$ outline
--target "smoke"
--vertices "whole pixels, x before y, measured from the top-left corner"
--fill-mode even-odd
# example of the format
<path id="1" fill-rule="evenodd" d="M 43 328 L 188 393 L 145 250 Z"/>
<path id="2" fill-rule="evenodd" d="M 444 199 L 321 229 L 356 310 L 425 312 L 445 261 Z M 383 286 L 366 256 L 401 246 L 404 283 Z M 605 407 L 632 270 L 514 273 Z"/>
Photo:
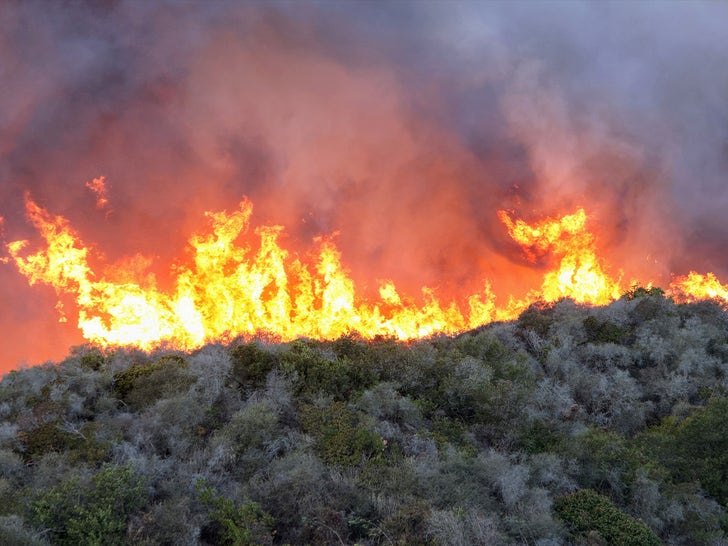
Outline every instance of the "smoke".
<path id="1" fill-rule="evenodd" d="M 728 5 L 716 3 L 468 2 L 350 2 L 121 2 L 4 2 L 0 9 L 0 205 L 6 239 L 37 238 L 23 216 L 23 192 L 71 223 L 111 263 L 139 254 L 152 258 L 162 285 L 170 265 L 184 253 L 186 237 L 204 225 L 203 210 L 233 209 L 244 193 L 255 203 L 254 222 L 286 226 L 285 246 L 305 252 L 313 236 L 332 232 L 357 285 L 371 292 L 382 277 L 413 293 L 422 285 L 465 294 L 477 291 L 486 276 L 500 295 L 521 293 L 538 283 L 539 274 L 507 237 L 495 211 L 509 208 L 528 221 L 585 207 L 592 216 L 602 252 L 614 269 L 623 268 L 625 277 L 662 282 L 690 268 L 728 274 L 723 251 L 728 232 L 722 213 L 728 200 L 725 184 L 728 161 L 728 34 Z M 53 294 L 42 288 L 28 288 L 11 265 L 0 265 L 0 327 L 7 337 L 0 349 L 0 368 L 10 368 L 20 359 L 38 360 L 65 354 L 69 342 L 81 342 L 71 325 L 55 325 Z M 84 183 L 105 176 L 109 210 L 100 210 Z"/>

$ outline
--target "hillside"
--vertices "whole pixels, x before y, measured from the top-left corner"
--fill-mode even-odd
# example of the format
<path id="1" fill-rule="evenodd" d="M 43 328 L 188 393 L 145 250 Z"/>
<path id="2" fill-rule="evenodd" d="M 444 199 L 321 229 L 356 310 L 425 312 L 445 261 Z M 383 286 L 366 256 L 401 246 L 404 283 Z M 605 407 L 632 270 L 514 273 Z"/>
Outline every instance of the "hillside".
<path id="1" fill-rule="evenodd" d="M 677 305 L 658 289 L 637 289 L 606 307 L 582 307 L 569 300 L 528 308 L 517 321 L 491 324 L 457 337 L 440 337 L 406 344 L 385 338 L 369 342 L 347 336 L 331 342 L 300 340 L 289 343 L 237 342 L 207 346 L 195 352 L 117 350 L 105 353 L 91 346 L 77 347 L 65 361 L 10 372 L 0 386 L 0 543 L 17 545 L 336 544 L 386 545 L 441 544 L 529 544 L 548 546 L 575 544 L 728 544 L 728 313 L 710 301 Z"/>

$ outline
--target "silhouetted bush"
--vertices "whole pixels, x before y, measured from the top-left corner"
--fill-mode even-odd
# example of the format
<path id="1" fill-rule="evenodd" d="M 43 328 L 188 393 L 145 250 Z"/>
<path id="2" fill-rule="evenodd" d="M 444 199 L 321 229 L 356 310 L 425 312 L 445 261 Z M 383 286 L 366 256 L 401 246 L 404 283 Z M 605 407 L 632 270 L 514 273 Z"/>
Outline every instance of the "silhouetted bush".
<path id="1" fill-rule="evenodd" d="M 524 338 L 527 331 L 532 331 L 543 338 L 547 337 L 551 326 L 554 322 L 554 317 L 553 306 L 545 304 L 536 303 L 531 305 L 529 308 L 522 312 L 517 321 L 517 325 L 520 335 Z"/>
<path id="2" fill-rule="evenodd" d="M 161 398 L 186 389 L 192 384 L 193 380 L 186 371 L 186 362 L 183 357 L 176 355 L 169 355 L 162 358 L 150 365 L 138 364 L 131 367 L 114 375 L 113 382 L 113 389 L 117 397 L 127 404 L 133 409 L 138 410 L 154 403 Z"/>
<path id="3" fill-rule="evenodd" d="M 232 363 L 232 368 L 230 372 L 230 378 L 240 389 L 253 389 L 262 387 L 265 383 L 267 375 L 274 367 L 277 363 L 277 356 L 261 347 L 259 343 L 254 341 L 234 347 L 230 352 Z"/>
<path id="4" fill-rule="evenodd" d="M 601 321 L 594 317 L 589 315 L 583 322 L 586 334 L 589 341 L 595 343 L 613 343 L 617 344 L 622 343 L 625 336 L 625 332 L 615 324 L 609 321 Z"/>

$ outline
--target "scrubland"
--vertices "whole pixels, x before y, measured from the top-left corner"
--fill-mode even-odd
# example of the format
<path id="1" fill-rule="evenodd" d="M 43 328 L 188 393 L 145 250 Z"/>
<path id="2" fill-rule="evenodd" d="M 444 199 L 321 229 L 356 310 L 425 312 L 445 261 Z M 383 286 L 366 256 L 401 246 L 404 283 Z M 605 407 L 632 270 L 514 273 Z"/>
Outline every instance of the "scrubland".
<path id="1" fill-rule="evenodd" d="M 356 544 L 364 545 L 475 544 L 584 545 L 728 545 L 728 313 L 712 301 L 677 305 L 657 289 L 636 288 L 609 306 L 592 308 L 566 301 L 530 307 L 517 321 L 491 324 L 461 335 L 403 343 L 391 339 L 275 342 L 241 339 L 229 344 L 211 344 L 190 354 L 163 348 L 150 353 L 129 349 L 105 351 L 90 346 L 76 347 L 65 360 L 11 372 L 0 383 L 0 543 L 13 545 Z"/>

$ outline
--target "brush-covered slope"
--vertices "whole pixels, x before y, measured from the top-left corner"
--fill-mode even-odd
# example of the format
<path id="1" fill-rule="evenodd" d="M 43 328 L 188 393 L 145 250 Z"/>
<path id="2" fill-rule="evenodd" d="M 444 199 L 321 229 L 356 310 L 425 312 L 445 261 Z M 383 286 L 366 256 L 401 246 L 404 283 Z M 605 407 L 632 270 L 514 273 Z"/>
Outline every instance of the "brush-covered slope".
<path id="1" fill-rule="evenodd" d="M 0 544 L 134 544 L 138 545 L 221 544 L 539 544 L 726 544 L 728 483 L 728 314 L 710 301 L 678 306 L 657 290 L 638 289 L 606 307 L 588 309 L 565 300 L 551 306 L 533 306 L 513 322 L 492 324 L 470 333 L 404 344 L 385 339 L 368 342 L 348 337 L 331 342 L 300 340 L 286 344 L 254 342 L 207 346 L 195 352 L 117 350 L 105 354 L 92 347 L 79 347 L 64 361 L 9 373 L 0 385 Z"/>

